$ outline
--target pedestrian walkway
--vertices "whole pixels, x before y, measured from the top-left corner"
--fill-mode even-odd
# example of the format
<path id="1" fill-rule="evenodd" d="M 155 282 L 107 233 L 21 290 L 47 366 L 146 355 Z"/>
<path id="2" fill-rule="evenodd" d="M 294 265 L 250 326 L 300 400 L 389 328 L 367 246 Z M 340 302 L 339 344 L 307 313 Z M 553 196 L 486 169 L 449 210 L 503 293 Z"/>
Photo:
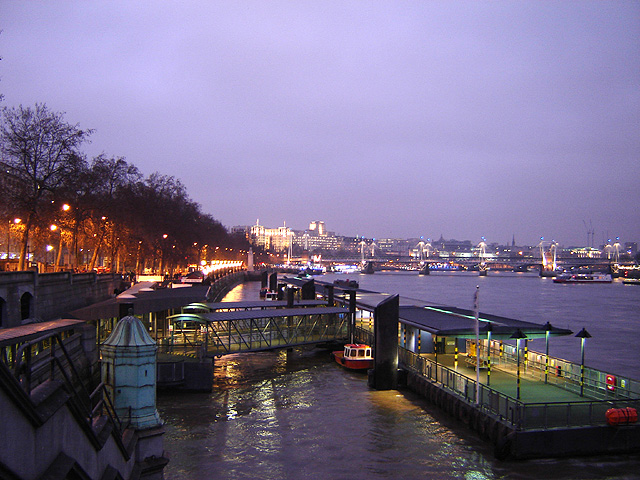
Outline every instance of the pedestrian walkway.
<path id="1" fill-rule="evenodd" d="M 520 396 L 519 400 L 525 403 L 575 402 L 601 399 L 589 398 L 586 393 L 582 398 L 579 394 L 563 388 L 566 379 L 559 380 L 555 375 L 549 375 L 547 383 L 537 377 L 525 372 L 524 368 L 521 364 Z M 490 385 L 487 380 L 489 370 L 483 367 L 480 372 L 480 383 L 506 396 L 517 399 L 517 370 L 516 366 L 501 364 L 496 363 L 491 366 Z M 466 355 L 459 353 L 457 368 L 455 364 L 455 354 L 437 354 L 437 363 L 451 369 L 472 381 L 476 381 L 476 374 L 475 365 L 465 362 Z M 421 356 L 435 362 L 435 354 L 422 354 Z M 562 380 L 562 384 L 557 383 Z"/>

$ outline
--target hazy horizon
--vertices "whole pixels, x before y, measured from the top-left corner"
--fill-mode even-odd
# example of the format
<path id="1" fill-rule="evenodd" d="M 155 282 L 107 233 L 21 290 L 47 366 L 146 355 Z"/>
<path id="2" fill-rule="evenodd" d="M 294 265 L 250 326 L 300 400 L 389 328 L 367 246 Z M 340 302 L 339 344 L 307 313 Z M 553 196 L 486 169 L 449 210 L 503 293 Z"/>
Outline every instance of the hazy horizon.
<path id="1" fill-rule="evenodd" d="M 88 155 L 123 156 L 147 175 L 156 171 L 181 179 L 193 200 L 226 226 L 260 224 L 306 229 L 310 221 L 321 220 L 338 235 L 384 238 L 438 238 L 505 243 L 535 245 L 541 236 L 565 245 L 586 245 L 588 228 L 594 228 L 594 245 L 619 236 L 621 242 L 640 241 L 640 161 L 640 1 L 535 2 L 380 2 L 328 1 L 324 2 L 192 1 L 154 3 L 57 1 L 0 3 L 0 93 L 5 107 L 45 102 L 53 111 L 65 112 L 66 121 L 96 130 L 84 151 Z"/>

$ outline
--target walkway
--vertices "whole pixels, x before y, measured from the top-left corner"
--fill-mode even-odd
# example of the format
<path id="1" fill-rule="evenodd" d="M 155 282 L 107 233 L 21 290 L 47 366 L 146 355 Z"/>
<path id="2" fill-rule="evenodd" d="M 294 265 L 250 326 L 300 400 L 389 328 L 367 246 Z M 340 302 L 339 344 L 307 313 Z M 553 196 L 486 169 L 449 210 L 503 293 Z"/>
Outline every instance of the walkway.
<path id="1" fill-rule="evenodd" d="M 544 380 L 525 372 L 522 364 L 521 367 L 520 400 L 524 403 L 575 402 L 601 399 L 583 396 L 563 388 L 558 383 L 564 384 L 568 380 L 549 374 L 547 384 Z M 517 394 L 517 373 L 516 366 L 494 364 L 491 369 L 490 380 L 490 385 L 487 385 L 488 369 L 481 369 L 480 376 L 480 383 L 516 400 Z M 437 359 L 438 363 L 455 371 L 472 381 L 476 381 L 476 372 L 474 366 L 465 362 L 466 354 L 459 354 L 458 368 L 455 368 L 454 354 L 438 354 Z M 422 354 L 421 356 L 435 362 L 435 354 Z M 579 390 L 579 386 L 572 382 L 575 388 Z"/>

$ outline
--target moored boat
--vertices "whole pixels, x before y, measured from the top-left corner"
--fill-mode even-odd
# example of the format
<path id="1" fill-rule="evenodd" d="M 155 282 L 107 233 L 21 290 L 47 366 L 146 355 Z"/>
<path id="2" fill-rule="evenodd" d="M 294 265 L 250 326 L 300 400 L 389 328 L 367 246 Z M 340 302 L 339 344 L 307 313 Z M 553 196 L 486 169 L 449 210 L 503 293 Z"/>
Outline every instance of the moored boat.
<path id="1" fill-rule="evenodd" d="M 373 368 L 374 360 L 372 354 L 372 350 L 370 346 L 363 344 L 345 344 L 343 351 L 335 351 L 331 353 L 337 363 L 346 368 L 356 370 L 360 370 Z"/>
<path id="2" fill-rule="evenodd" d="M 557 276 L 553 280 L 554 283 L 612 283 L 612 277 L 610 274 L 594 273 L 580 273 L 572 274 L 562 274 Z"/>
<path id="3" fill-rule="evenodd" d="M 334 280 L 333 284 L 337 286 L 342 287 L 359 288 L 359 284 L 356 280 L 342 279 L 336 279 L 338 280 Z"/>

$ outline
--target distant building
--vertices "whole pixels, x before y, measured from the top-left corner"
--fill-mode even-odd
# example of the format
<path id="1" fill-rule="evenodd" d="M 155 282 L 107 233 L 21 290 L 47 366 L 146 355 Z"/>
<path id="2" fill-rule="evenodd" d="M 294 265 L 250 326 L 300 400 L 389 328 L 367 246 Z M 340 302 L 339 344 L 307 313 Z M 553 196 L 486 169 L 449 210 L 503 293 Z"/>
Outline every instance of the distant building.
<path id="1" fill-rule="evenodd" d="M 312 221 L 309 226 L 309 234 L 315 236 L 321 236 L 326 235 L 325 224 L 323 221 Z"/>
<path id="2" fill-rule="evenodd" d="M 281 252 L 287 250 L 293 241 L 294 233 L 290 228 L 285 225 L 274 228 L 267 228 L 256 221 L 256 224 L 251 226 L 235 226 L 230 229 L 232 233 L 240 233 L 244 234 L 251 245 L 260 247 L 266 250 Z"/>

